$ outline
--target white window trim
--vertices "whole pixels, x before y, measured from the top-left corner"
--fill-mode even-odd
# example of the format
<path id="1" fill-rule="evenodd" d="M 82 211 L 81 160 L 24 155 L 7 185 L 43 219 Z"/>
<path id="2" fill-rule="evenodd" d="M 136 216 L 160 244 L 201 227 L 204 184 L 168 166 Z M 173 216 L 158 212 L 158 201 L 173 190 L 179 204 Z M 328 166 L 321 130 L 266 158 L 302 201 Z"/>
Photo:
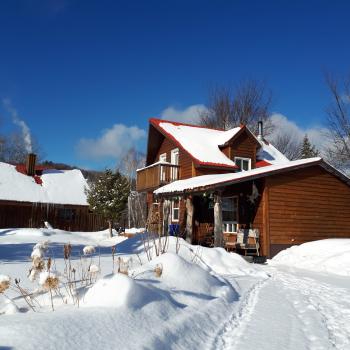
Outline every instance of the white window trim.
<path id="1" fill-rule="evenodd" d="M 160 179 L 161 181 L 165 181 L 166 174 L 165 172 L 165 168 L 166 167 L 162 166 L 160 168 Z M 167 154 L 165 153 L 161 154 L 160 153 L 159 160 L 161 162 L 166 162 L 167 160 Z"/>
<path id="2" fill-rule="evenodd" d="M 177 200 L 178 204 L 178 207 L 174 207 L 174 200 L 172 200 L 171 203 L 171 218 L 172 222 L 179 222 L 180 214 L 180 200 Z M 174 209 L 178 210 L 178 219 L 174 219 Z"/>
<path id="3" fill-rule="evenodd" d="M 178 165 L 179 165 L 179 149 L 177 148 L 171 150 L 171 164 Z M 173 181 L 178 179 L 178 175 L 179 169 L 177 168 L 173 168 L 172 166 L 170 174 L 171 176 L 171 180 Z M 177 158 L 176 156 L 177 154 Z"/>
<path id="4" fill-rule="evenodd" d="M 165 153 L 161 154 L 160 153 L 159 160 L 159 161 L 166 162 L 167 156 L 167 154 Z"/>
<path id="5" fill-rule="evenodd" d="M 226 233 L 237 233 L 238 229 L 239 215 L 239 200 L 238 196 L 231 196 L 227 197 L 223 197 L 226 198 L 236 198 L 237 202 L 237 221 L 223 221 L 222 225 L 223 227 L 223 232 Z M 231 230 L 228 229 L 229 225 L 232 225 L 232 229 L 235 225 L 236 226 L 236 230 L 233 229 Z"/>
<path id="6" fill-rule="evenodd" d="M 239 157 L 234 157 L 234 161 L 236 165 L 236 160 L 248 161 L 249 167 L 248 165 L 249 169 L 248 170 L 251 170 L 251 158 Z M 242 171 L 247 171 L 243 169 L 242 169 L 239 170 Z"/>
<path id="7" fill-rule="evenodd" d="M 177 148 L 173 149 L 171 151 L 171 164 L 180 165 L 178 164 L 179 160 L 179 149 Z M 175 157 L 173 156 L 178 155 L 177 159 L 177 163 L 175 163 Z"/>

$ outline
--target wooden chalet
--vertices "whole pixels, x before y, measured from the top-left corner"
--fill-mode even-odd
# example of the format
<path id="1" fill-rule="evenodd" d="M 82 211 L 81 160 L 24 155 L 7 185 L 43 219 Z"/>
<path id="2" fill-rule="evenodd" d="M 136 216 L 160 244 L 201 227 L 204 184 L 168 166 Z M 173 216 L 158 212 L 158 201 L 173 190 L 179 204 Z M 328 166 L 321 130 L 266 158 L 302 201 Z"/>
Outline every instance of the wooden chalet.
<path id="1" fill-rule="evenodd" d="M 10 228 L 29 227 L 38 228 L 43 227 L 46 220 L 55 228 L 71 231 L 94 231 L 106 228 L 105 220 L 101 217 L 91 212 L 86 199 L 85 190 L 87 183 L 80 170 L 61 170 L 49 169 L 45 167 L 36 165 L 36 156 L 33 154 L 28 155 L 26 164 L 22 165 L 13 165 L 0 162 L 0 228 Z"/>
<path id="2" fill-rule="evenodd" d="M 254 254 L 271 257 L 281 250 L 293 245 L 319 239 L 350 237 L 350 179 L 318 157 L 294 161 L 290 161 L 264 139 L 262 122 L 259 123 L 259 133 L 256 137 L 245 125 L 225 131 L 157 119 L 150 119 L 147 150 L 146 167 L 137 171 L 137 190 L 146 193 L 149 212 L 148 226 L 150 230 L 177 231 L 192 243 L 220 246 L 224 246 L 245 254 L 255 244 Z M 241 241 L 243 233 L 245 241 Z"/>

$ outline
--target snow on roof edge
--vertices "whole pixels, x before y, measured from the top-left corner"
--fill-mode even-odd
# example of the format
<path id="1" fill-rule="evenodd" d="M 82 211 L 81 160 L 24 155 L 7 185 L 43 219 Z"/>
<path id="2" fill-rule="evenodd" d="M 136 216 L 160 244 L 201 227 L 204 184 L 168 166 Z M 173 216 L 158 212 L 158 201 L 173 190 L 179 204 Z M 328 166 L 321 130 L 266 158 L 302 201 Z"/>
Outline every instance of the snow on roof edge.
<path id="1" fill-rule="evenodd" d="M 209 186 L 222 185 L 229 185 L 230 183 L 247 181 L 258 176 L 269 175 L 279 170 L 292 169 L 307 165 L 317 164 L 323 162 L 328 165 L 328 163 L 324 162 L 322 158 L 317 157 L 291 161 L 287 163 L 279 165 L 272 165 L 253 169 L 248 171 L 232 173 L 204 175 L 176 181 L 155 190 L 154 194 L 158 195 L 163 194 L 179 193 L 191 190 L 198 190 Z M 350 178 L 346 177 L 350 180 Z"/>

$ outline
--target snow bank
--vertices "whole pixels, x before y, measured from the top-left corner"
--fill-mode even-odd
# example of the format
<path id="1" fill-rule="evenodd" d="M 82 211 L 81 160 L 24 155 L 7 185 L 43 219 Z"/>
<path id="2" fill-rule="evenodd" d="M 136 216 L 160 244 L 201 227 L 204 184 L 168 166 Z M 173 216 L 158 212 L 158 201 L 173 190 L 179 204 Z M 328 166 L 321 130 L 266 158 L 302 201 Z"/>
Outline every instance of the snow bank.
<path id="1" fill-rule="evenodd" d="M 239 254 L 233 253 L 228 253 L 225 249 L 221 248 L 203 248 L 203 252 L 201 254 L 201 264 L 205 264 L 213 271 L 218 274 L 225 275 L 229 275 L 242 276 L 246 275 L 267 277 L 266 273 L 262 271 L 258 266 L 250 264 L 242 258 Z"/>
<path id="2" fill-rule="evenodd" d="M 144 286 L 133 279 L 123 274 L 118 273 L 118 274 L 107 276 L 99 280 L 88 290 L 83 299 L 82 306 L 89 307 L 124 307 L 136 309 L 136 308 L 140 308 L 144 305 L 161 298 L 154 291 Z"/>
<path id="3" fill-rule="evenodd" d="M 170 288 L 173 289 L 182 290 L 193 293 L 207 295 L 213 297 L 229 294 L 231 290 L 220 280 L 216 277 L 210 274 L 209 269 L 201 267 L 198 264 L 187 261 L 177 254 L 169 252 L 158 257 L 151 261 L 150 265 L 154 268 L 157 266 L 161 266 L 162 270 L 162 274 L 159 279 Z"/>
<path id="4" fill-rule="evenodd" d="M 138 228 L 132 227 L 134 228 L 125 229 L 125 234 L 132 234 L 143 233 L 145 230 L 145 228 Z"/>
<path id="5" fill-rule="evenodd" d="M 56 229 L 39 228 L 41 229 L 33 228 L 16 228 L 12 229 L 0 229 L 0 244 L 13 244 L 36 243 L 46 240 L 50 243 L 65 243 L 91 245 L 111 246 L 121 242 L 127 239 L 128 237 L 118 236 L 115 230 L 113 230 L 114 236 L 110 239 L 109 230 L 98 231 L 94 232 L 73 232 Z"/>
<path id="6" fill-rule="evenodd" d="M 321 272 L 326 272 L 344 276 L 350 276 L 350 239 L 327 239 L 323 240 L 317 241 L 302 244 L 298 246 L 294 246 L 282 251 L 273 258 L 270 262 L 271 265 L 277 264 L 290 266 Z"/>

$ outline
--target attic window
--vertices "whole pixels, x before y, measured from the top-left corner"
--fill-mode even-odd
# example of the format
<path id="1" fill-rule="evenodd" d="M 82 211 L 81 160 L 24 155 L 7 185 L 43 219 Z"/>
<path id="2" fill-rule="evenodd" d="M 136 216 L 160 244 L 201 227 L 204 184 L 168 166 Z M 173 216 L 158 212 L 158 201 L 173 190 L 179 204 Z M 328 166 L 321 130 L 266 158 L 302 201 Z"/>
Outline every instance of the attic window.
<path id="1" fill-rule="evenodd" d="M 246 171 L 251 170 L 251 159 L 249 158 L 235 157 L 234 160 L 235 164 L 239 167 L 239 171 Z"/>

